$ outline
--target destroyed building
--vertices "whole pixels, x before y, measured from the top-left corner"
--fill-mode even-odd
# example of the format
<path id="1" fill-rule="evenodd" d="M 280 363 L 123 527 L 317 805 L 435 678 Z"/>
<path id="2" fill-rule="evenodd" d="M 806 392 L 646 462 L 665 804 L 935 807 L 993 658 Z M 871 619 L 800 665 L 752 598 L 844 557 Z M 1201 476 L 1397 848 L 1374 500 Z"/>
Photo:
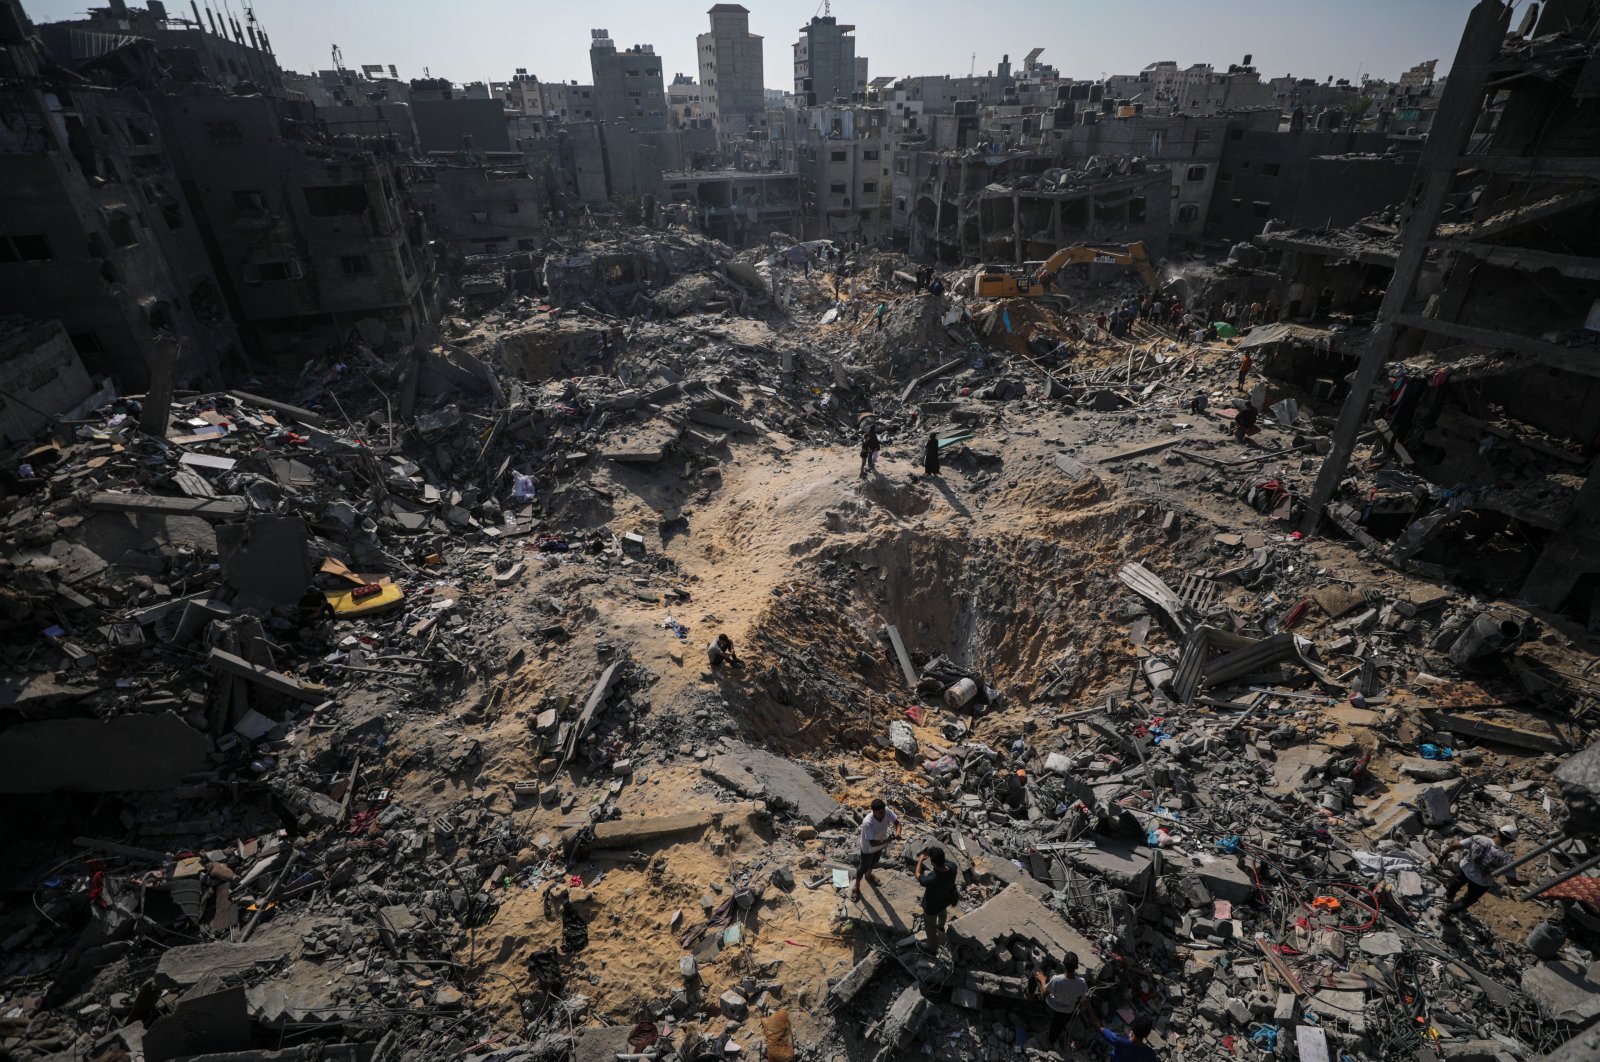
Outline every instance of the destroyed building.
<path id="1" fill-rule="evenodd" d="M 1164 207 L 1171 178 L 1164 169 L 1137 159 L 1094 159 L 1081 169 L 1061 167 L 1049 153 L 1015 152 L 1002 158 L 973 152 L 906 151 L 895 156 L 890 228 L 903 235 L 912 253 L 947 262 L 977 259 L 1016 262 L 1043 260 L 1059 248 L 1074 243 L 1145 243 L 1156 257 L 1165 256 L 1169 228 Z"/>
<path id="2" fill-rule="evenodd" d="M 1590 506 L 1600 494 L 1586 470 L 1595 438 L 1593 351 L 1600 329 L 1600 277 L 1593 265 L 1594 187 L 1599 176 L 1586 83 L 1569 79 L 1591 61 L 1592 48 L 1573 37 L 1573 26 L 1593 25 L 1594 13 L 1581 5 L 1550 3 L 1501 50 L 1489 6 L 1481 4 L 1440 102 L 1440 118 L 1423 149 L 1417 180 L 1398 225 L 1392 276 L 1352 378 L 1350 394 L 1310 501 L 1311 514 L 1347 514 L 1339 487 L 1350 473 L 1349 456 L 1376 389 L 1392 395 L 1383 410 L 1401 472 L 1451 488 L 1457 496 L 1449 511 L 1411 512 L 1398 554 L 1418 561 L 1456 553 L 1467 536 L 1495 553 L 1490 583 L 1551 609 L 1589 614 L 1600 569 Z"/>
<path id="3" fill-rule="evenodd" d="M 1475 4 L 1419 162 L 1293 138 L 1226 147 L 1237 116 L 1155 117 L 1195 136 L 1183 145 L 1273 215 L 1225 249 L 1169 235 L 1175 146 L 1064 158 L 1044 134 L 1117 121 L 1032 53 L 941 114 L 819 105 L 797 147 L 883 139 L 885 156 L 837 164 L 891 169 L 909 253 L 803 212 L 803 171 L 770 170 L 783 128 L 648 130 L 605 119 L 532 130 L 511 154 L 463 144 L 432 155 L 323 112 L 364 107 L 186 79 L 137 41 L 113 65 L 54 69 L 37 36 L 0 17 L 0 90 L 58 94 L 62 154 L 94 146 L 71 122 L 148 111 L 158 179 L 128 199 L 147 215 L 174 186 L 245 353 L 191 378 L 178 325 L 158 329 L 139 385 L 91 371 L 63 316 L 4 318 L 0 332 L 0 1052 L 6 1059 L 177 1062 L 610 1062 L 1102 1058 L 1135 1037 L 1164 1062 L 1590 1062 L 1600 1031 L 1600 667 L 1588 566 L 1593 271 L 1593 3 Z M 1149 260 L 1084 250 L 1044 277 L 1032 264 L 1072 245 L 1145 244 Z M 360 252 L 405 276 L 407 248 L 419 275 L 399 290 L 339 260 Z M 455 102 L 505 104 L 494 84 L 445 84 Z M 749 35 L 744 8 L 717 4 L 712 25 Z M 1339 164 L 1380 180 L 1342 198 Z M 844 138 L 844 124 L 881 116 L 885 133 Z M 294 257 L 301 275 L 232 269 Z M 105 148 L 102 194 L 127 156 Z M 983 123 L 1018 121 L 1009 149 Z M 90 88 L 126 105 L 77 108 Z M 1339 214 L 1308 206 L 1316 180 Z"/>

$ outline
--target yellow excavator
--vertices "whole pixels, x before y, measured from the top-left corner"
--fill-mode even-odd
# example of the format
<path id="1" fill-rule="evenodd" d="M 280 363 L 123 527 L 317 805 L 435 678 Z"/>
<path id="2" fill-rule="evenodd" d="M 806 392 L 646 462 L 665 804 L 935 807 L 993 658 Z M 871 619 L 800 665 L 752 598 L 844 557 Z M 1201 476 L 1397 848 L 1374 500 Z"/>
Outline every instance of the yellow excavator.
<path id="1" fill-rule="evenodd" d="M 1030 266 L 1017 269 L 992 266 L 981 266 L 974 283 L 974 295 L 987 298 L 1007 298 L 1016 297 L 1037 298 L 1049 296 L 1055 275 L 1065 266 L 1074 264 L 1099 263 L 1132 266 L 1153 291 L 1159 284 L 1143 242 L 1128 244 L 1125 252 L 1077 244 L 1062 248 L 1036 268 Z"/>

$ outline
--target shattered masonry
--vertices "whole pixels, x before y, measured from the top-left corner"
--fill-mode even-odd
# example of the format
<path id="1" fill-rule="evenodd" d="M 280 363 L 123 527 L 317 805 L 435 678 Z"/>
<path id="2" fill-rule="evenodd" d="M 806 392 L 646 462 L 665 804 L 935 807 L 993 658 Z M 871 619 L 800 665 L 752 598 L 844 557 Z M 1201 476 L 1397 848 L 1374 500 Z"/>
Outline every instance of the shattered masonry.
<path id="1" fill-rule="evenodd" d="M 0 1053 L 9 1058 L 546 1062 L 619 1058 L 1072 1058 L 1148 1022 L 1158 1058 L 1588 1060 L 1600 1029 L 1600 746 L 1593 743 L 1600 558 L 1593 517 L 1600 240 L 1592 4 L 1551 0 L 1514 27 L 1494 0 L 1475 4 L 1441 92 L 1426 61 L 1401 76 L 1392 110 L 1353 114 L 1360 89 L 1165 63 L 1087 84 L 1028 57 L 983 76 L 869 79 L 847 21 L 813 17 L 795 56 L 796 108 L 769 110 L 748 10 L 712 6 L 700 77 L 665 82 L 655 49 L 593 31 L 590 86 L 402 80 L 392 66 L 289 74 L 256 19 L 124 5 L 41 26 L 0 0 L 1 183 L 0 461 Z M 1040 984 L 1072 952 L 1086 995 L 1057 1042 Z M 914 875 L 939 848 L 956 877 L 942 932 Z M 879 798 L 900 823 L 868 879 L 862 828 Z"/>

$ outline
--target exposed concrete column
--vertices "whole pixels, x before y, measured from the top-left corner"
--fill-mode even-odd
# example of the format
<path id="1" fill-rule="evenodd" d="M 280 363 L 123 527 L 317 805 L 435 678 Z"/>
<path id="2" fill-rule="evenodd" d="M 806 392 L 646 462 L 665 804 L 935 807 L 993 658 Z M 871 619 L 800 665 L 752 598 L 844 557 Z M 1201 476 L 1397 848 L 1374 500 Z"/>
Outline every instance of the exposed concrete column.
<path id="1" fill-rule="evenodd" d="M 1013 187 L 1012 198 L 1013 217 L 1012 221 L 1014 249 L 1014 263 L 1020 265 L 1024 260 L 1022 244 L 1022 231 L 1020 211 L 1020 191 Z"/>
<path id="2" fill-rule="evenodd" d="M 1480 0 L 1470 14 L 1429 136 L 1423 150 L 1404 225 L 1394 273 L 1381 305 L 1377 323 L 1367 345 L 1336 424 L 1331 445 L 1315 483 L 1303 523 L 1306 531 L 1314 531 L 1345 472 L 1364 419 L 1371 393 L 1400 333 L 1395 318 L 1405 311 L 1420 273 L 1441 211 L 1480 110 L 1490 63 L 1497 57 L 1509 24 L 1510 8 L 1500 0 Z"/>
<path id="3" fill-rule="evenodd" d="M 164 331 L 157 334 L 154 343 L 155 357 L 140 419 L 140 431 L 161 438 L 166 436 L 174 394 L 176 370 L 180 352 L 180 345 L 176 337 L 169 332 Z"/>
<path id="4" fill-rule="evenodd" d="M 1058 247 L 1063 243 L 1062 224 L 1062 200 L 1057 198 L 1053 200 L 1050 225 L 1052 241 Z"/>

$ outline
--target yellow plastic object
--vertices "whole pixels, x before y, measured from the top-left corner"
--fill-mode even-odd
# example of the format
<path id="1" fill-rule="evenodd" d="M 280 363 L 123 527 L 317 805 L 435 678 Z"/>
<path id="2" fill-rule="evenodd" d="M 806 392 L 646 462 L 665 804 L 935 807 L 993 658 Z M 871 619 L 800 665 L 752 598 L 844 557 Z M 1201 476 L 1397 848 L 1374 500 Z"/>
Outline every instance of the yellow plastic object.
<path id="1" fill-rule="evenodd" d="M 354 587 L 323 592 L 335 615 L 343 617 L 359 617 L 380 614 L 397 607 L 403 602 L 404 594 L 400 587 L 391 583 L 379 584 L 379 592 L 358 598 L 354 596 L 358 588 Z"/>

